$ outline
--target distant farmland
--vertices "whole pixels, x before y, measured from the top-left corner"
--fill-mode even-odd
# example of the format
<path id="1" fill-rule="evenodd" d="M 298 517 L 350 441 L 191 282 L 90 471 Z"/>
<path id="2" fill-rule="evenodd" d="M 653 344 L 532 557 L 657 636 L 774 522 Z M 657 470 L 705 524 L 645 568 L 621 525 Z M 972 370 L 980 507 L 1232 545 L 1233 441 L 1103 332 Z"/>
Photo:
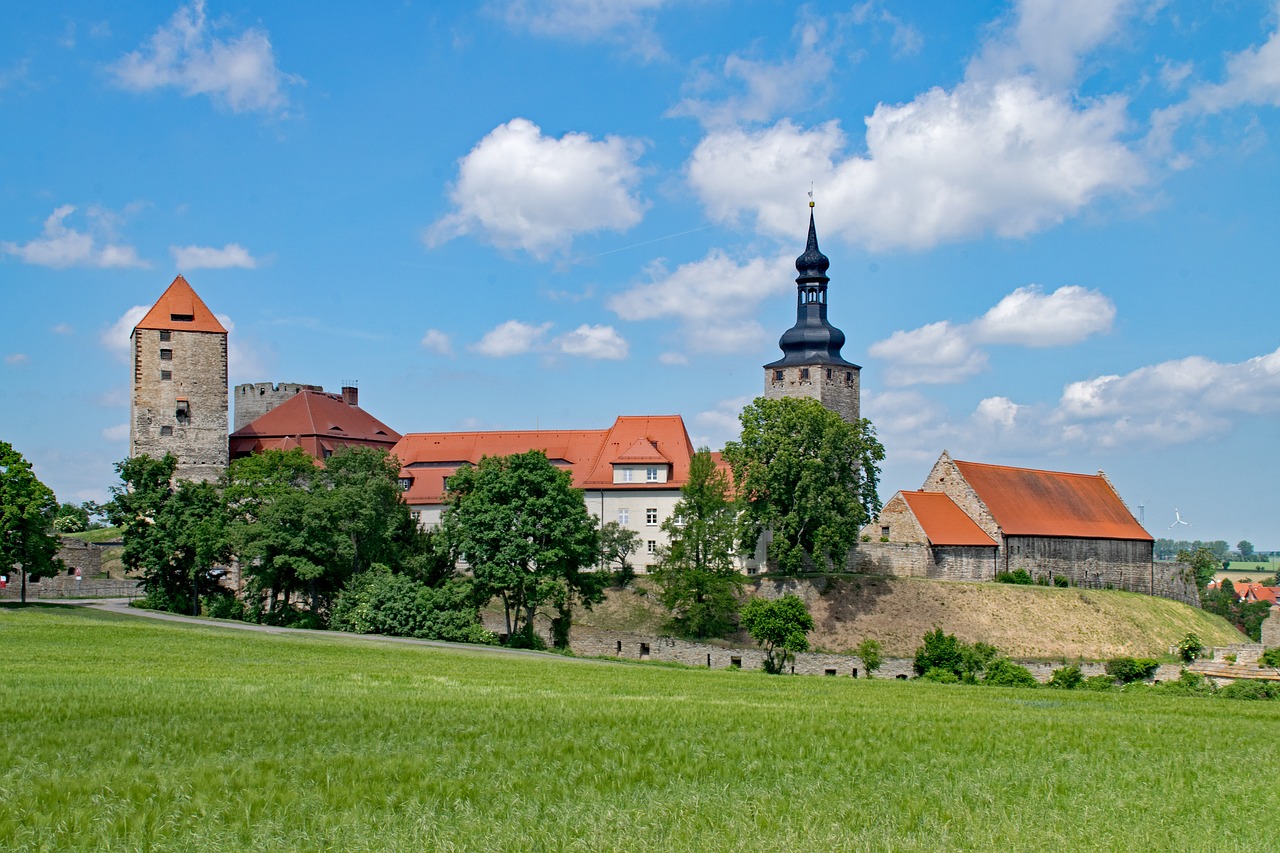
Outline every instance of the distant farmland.
<path id="1" fill-rule="evenodd" d="M 426 648 L 321 636 L 263 634 L 170 624 L 68 608 L 0 607 L 0 706 L 5 710 L 0 761 L 0 849 L 11 850 L 900 850 L 1259 850 L 1273 847 L 1275 831 L 1264 817 L 1280 806 L 1270 745 L 1280 721 L 1280 704 L 1119 693 L 1057 692 L 694 670 Z"/>

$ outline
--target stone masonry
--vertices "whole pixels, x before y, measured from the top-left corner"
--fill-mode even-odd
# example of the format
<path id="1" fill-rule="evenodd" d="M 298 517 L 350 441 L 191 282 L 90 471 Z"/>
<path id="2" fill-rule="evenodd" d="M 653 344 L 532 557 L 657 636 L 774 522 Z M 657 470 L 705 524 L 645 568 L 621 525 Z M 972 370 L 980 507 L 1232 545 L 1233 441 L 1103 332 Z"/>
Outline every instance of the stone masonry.
<path id="1" fill-rule="evenodd" d="M 323 386 L 297 383 L 281 383 L 261 382 L 259 383 L 246 383 L 235 386 L 233 394 L 234 404 L 234 423 L 232 431 L 237 431 L 304 390 L 323 392 Z"/>
<path id="2" fill-rule="evenodd" d="M 817 363 L 807 366 L 792 366 L 780 368 L 766 368 L 765 375 L 764 397 L 771 400 L 792 397 L 809 397 L 817 400 L 826 408 L 837 413 L 848 422 L 858 421 L 860 414 L 860 369 L 856 366 L 830 366 Z"/>

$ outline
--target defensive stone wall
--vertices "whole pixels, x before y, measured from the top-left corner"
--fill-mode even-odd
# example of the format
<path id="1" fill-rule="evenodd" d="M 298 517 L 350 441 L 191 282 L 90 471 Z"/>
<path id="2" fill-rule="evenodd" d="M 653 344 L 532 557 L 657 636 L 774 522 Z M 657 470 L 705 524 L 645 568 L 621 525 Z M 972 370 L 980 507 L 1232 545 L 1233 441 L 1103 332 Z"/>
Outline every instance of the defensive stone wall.
<path id="1" fill-rule="evenodd" d="M 234 424 L 231 431 L 237 431 L 304 390 L 323 392 L 323 386 L 297 383 L 284 383 L 260 382 L 258 383 L 244 383 L 234 387 Z"/>
<path id="2" fill-rule="evenodd" d="M 1269 648 L 1280 647 L 1280 606 L 1272 606 L 1268 618 L 1261 624 L 1261 642 L 1264 647 Z"/>
<path id="3" fill-rule="evenodd" d="M 995 548 L 951 546 L 932 546 L 923 543 L 863 542 L 851 551 L 847 567 L 850 572 L 959 581 L 989 581 L 995 577 Z"/>
<path id="4" fill-rule="evenodd" d="M 143 594 L 139 580 L 95 579 L 75 578 L 64 573 L 37 581 L 27 580 L 27 600 L 39 600 L 81 598 L 140 598 Z M 21 595 L 20 577 L 11 573 L 5 588 L 0 590 L 0 600 L 19 600 Z"/>
<path id="5" fill-rule="evenodd" d="M 60 537 L 60 545 L 57 557 L 61 559 L 66 567 L 66 574 L 74 577 L 76 570 L 80 570 L 82 578 L 91 579 L 106 576 L 102 569 L 102 550 L 100 546 L 77 539 L 68 537 Z"/>

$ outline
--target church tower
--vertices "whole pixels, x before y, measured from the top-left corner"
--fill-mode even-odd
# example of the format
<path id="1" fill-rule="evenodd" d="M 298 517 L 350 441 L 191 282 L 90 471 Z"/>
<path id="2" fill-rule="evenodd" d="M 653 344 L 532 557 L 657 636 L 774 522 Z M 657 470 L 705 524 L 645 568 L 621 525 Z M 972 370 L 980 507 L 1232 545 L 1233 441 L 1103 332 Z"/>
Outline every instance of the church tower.
<path id="1" fill-rule="evenodd" d="M 212 481 L 224 472 L 228 461 L 228 370 L 227 331 L 180 274 L 132 331 L 131 338 L 133 361 L 130 432 L 130 457 L 144 454 L 157 458 L 171 452 L 178 460 L 175 479 Z"/>
<path id="2" fill-rule="evenodd" d="M 784 333 L 778 342 L 784 357 L 765 366 L 764 396 L 769 399 L 792 397 L 813 397 L 851 423 L 860 418 L 860 367 L 844 359 L 840 354 L 846 335 L 829 323 L 827 317 L 827 295 L 829 259 L 819 251 L 811 202 L 811 213 L 806 250 L 795 262 L 797 270 L 797 318 L 794 326 Z"/>

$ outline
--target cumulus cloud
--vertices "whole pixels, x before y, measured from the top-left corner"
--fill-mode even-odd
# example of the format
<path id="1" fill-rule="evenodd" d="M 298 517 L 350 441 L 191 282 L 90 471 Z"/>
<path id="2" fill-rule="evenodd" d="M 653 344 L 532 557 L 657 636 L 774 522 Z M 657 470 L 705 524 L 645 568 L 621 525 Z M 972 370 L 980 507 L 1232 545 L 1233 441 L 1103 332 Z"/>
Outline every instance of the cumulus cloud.
<path id="1" fill-rule="evenodd" d="M 508 24 L 538 35 L 567 38 L 583 41 L 601 41 L 624 44 L 629 52 L 647 60 L 662 56 L 662 48 L 653 28 L 655 13 L 665 6 L 673 5 L 672 0 L 504 0 L 493 7 Z"/>
<path id="2" fill-rule="evenodd" d="M 257 267 L 259 261 L 252 257 L 248 250 L 236 243 L 230 243 L 220 249 L 212 247 L 203 247 L 194 245 L 184 246 L 171 246 L 170 251 L 177 268 L 181 270 L 239 268 L 252 269 Z"/>
<path id="3" fill-rule="evenodd" d="M 851 19 L 857 25 L 887 25 L 891 31 L 891 43 L 897 56 L 909 56 L 918 53 L 923 45 L 923 37 L 917 28 L 905 22 L 884 8 L 880 2 L 868 1 L 854 6 L 851 11 Z"/>
<path id="4" fill-rule="evenodd" d="M 720 400 L 711 409 L 697 413 L 692 419 L 698 434 L 690 436 L 695 446 L 706 446 L 714 449 L 721 448 L 728 441 L 738 438 L 741 427 L 739 417 L 742 410 L 751 402 L 751 398 L 744 396 Z"/>
<path id="5" fill-rule="evenodd" d="M 12 366 L 19 366 L 27 364 L 30 360 L 29 356 L 23 353 L 13 353 L 5 356 L 4 359 L 5 364 Z"/>
<path id="6" fill-rule="evenodd" d="M 1119 34 L 1123 23 L 1138 9 L 1137 0 L 1075 0 L 1065 3 L 1054 0 L 1022 0 L 1014 11 L 1012 25 L 998 32 L 969 65 L 968 77 L 998 79 L 1029 73 L 1048 83 L 1061 86 L 1070 83 L 1076 75 L 1081 57 Z"/>
<path id="7" fill-rule="evenodd" d="M 449 194 L 456 209 L 428 227 L 423 237 L 431 247 L 465 234 L 478 234 L 498 247 L 524 250 L 541 259 L 568 248 L 575 235 L 602 230 L 625 231 L 641 221 L 646 206 L 635 191 L 641 173 L 636 164 L 644 146 L 638 141 L 610 135 L 598 141 L 583 133 L 568 133 L 558 139 L 542 135 L 541 129 L 528 119 L 517 118 L 495 128 L 459 161 L 458 177 Z"/>
<path id="8" fill-rule="evenodd" d="M 44 222 L 41 235 L 25 243 L 0 242 L 0 251 L 18 258 L 25 263 L 58 269 L 76 266 L 104 268 L 144 268 L 150 265 L 139 257 L 134 247 L 114 242 L 110 238 L 112 213 L 94 207 L 87 211 L 88 230 L 81 230 L 68 226 L 64 221 L 78 209 L 73 205 L 64 205 L 55 209 Z"/>
<path id="9" fill-rule="evenodd" d="M 826 84 L 833 67 L 830 43 L 824 40 L 825 26 L 819 20 L 806 20 L 797 25 L 795 35 L 798 46 L 794 56 L 775 63 L 732 54 L 723 63 L 722 76 L 701 75 L 694 83 L 694 88 L 725 86 L 742 90 L 718 100 L 700 97 L 686 97 L 669 111 L 668 115 L 693 117 L 708 127 L 728 126 L 741 122 L 764 122 L 783 113 L 812 103 L 814 89 Z"/>
<path id="10" fill-rule="evenodd" d="M 267 368 L 268 357 L 253 339 L 235 333 L 236 325 L 229 315 L 222 313 L 215 313 L 216 317 L 228 333 L 228 375 L 231 383 L 236 384 L 240 382 L 257 381 L 269 372 Z"/>
<path id="11" fill-rule="evenodd" d="M 1079 286 L 1065 286 L 1045 295 L 1037 284 L 1014 290 L 971 325 L 974 340 L 985 343 L 1016 344 L 1031 347 L 1046 347 L 1077 343 L 1093 335 L 1107 332 L 1111 329 L 1116 313 L 1114 303 L 1102 294 Z"/>
<path id="12" fill-rule="evenodd" d="M 499 358 L 523 354 L 541 346 L 552 324 L 548 322 L 538 325 L 529 324 L 516 320 L 509 320 L 499 325 L 485 334 L 479 341 L 471 346 L 473 350 L 488 357 Z"/>
<path id="13" fill-rule="evenodd" d="M 1070 95 L 1042 91 L 1027 77 L 990 84 L 964 83 L 950 92 L 935 88 L 900 106 L 879 105 L 866 121 L 866 155 L 847 155 L 845 135 L 835 120 L 808 130 L 785 120 L 762 130 L 729 129 L 711 132 L 697 145 L 687 167 L 689 180 L 712 219 L 734 223 L 744 214 L 753 215 L 759 229 L 779 236 L 795 232 L 794 188 L 813 179 L 821 188 L 823 230 L 834 229 L 849 241 L 877 249 L 901 247 L 919 249 L 988 232 L 1018 238 L 1058 223 L 1103 194 L 1131 189 L 1145 180 L 1142 162 L 1119 138 L 1127 128 L 1126 101 L 1118 96 L 1099 99 L 1078 108 Z"/>
<path id="14" fill-rule="evenodd" d="M 984 370 L 987 365 L 986 353 L 975 350 L 965 328 L 943 321 L 908 331 L 897 330 L 887 339 L 872 344 L 868 351 L 872 356 L 890 362 L 886 372 L 886 382 L 891 385 L 944 384 L 958 382 Z"/>
<path id="15" fill-rule="evenodd" d="M 974 322 L 963 324 L 941 321 L 910 330 L 895 331 L 889 338 L 870 345 L 869 354 L 889 362 L 885 379 L 890 385 L 945 384 L 959 382 L 985 370 L 988 362 L 986 353 L 977 347 L 983 344 L 1006 344 L 1033 347 L 1059 346 L 1078 343 L 1096 334 L 1106 333 L 1111 329 L 1116 313 L 1115 305 L 1102 293 L 1077 286 L 1064 286 L 1046 295 L 1037 284 L 1014 290 Z"/>
<path id="16" fill-rule="evenodd" d="M 747 350 L 758 344 L 764 330 L 749 316 L 763 299 L 791 291 L 795 274 L 787 255 L 770 258 L 754 257 L 739 262 L 720 249 L 713 249 L 703 259 L 682 265 L 671 272 L 659 261 L 646 270 L 649 280 L 612 297 L 607 303 L 609 308 L 625 320 L 647 320 L 673 318 L 680 320 L 682 333 L 690 348 L 703 352 L 731 352 Z"/>
<path id="17" fill-rule="evenodd" d="M 120 361 L 128 361 L 130 357 L 130 341 L 133 328 L 140 322 L 150 309 L 150 305 L 135 305 L 124 312 L 117 321 L 100 333 L 99 337 L 100 343 Z"/>
<path id="18" fill-rule="evenodd" d="M 250 28 L 224 39 L 215 37 L 206 19 L 204 0 L 195 1 L 176 10 L 167 24 L 161 26 L 142 47 L 125 55 L 108 68 L 118 86 L 133 91 L 148 91 L 161 88 L 175 88 L 187 96 L 207 95 L 216 103 L 235 112 L 254 111 L 280 113 L 288 108 L 285 86 L 302 82 L 300 77 L 279 70 L 268 33 L 264 29 Z"/>
<path id="19" fill-rule="evenodd" d="M 629 352 L 628 342 L 611 326 L 583 324 L 573 331 L 557 337 L 553 342 L 554 348 L 564 354 L 596 359 L 619 360 L 625 359 Z"/>
<path id="20" fill-rule="evenodd" d="M 452 343 L 448 334 L 436 329 L 428 329 L 421 340 L 420 345 L 428 351 L 436 353 L 440 355 L 452 357 L 453 353 Z"/>

